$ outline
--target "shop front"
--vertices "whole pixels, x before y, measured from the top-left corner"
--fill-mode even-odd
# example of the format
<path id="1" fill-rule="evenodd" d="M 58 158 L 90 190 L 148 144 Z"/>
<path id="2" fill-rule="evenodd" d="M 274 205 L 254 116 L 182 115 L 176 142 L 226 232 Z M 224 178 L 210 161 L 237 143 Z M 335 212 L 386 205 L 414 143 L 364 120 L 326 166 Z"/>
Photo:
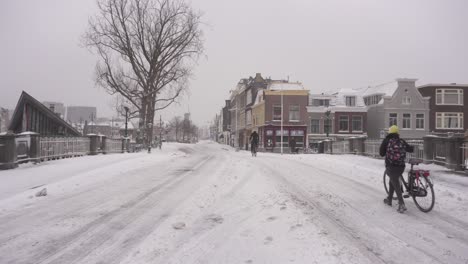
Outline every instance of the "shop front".
<path id="1" fill-rule="evenodd" d="M 283 130 L 281 132 L 281 126 L 266 126 L 261 130 L 263 138 L 262 142 L 265 146 L 265 150 L 275 152 L 280 151 L 282 142 L 283 147 L 283 151 L 289 151 L 289 143 L 293 138 L 296 143 L 296 148 L 303 149 L 305 145 L 306 126 L 283 126 Z"/>

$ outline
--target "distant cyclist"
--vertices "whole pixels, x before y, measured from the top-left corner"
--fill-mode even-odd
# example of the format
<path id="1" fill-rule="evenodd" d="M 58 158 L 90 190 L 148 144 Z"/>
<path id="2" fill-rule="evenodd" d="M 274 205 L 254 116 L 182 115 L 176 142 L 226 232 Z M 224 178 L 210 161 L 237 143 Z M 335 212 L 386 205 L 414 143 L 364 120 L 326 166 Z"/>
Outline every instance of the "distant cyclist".
<path id="1" fill-rule="evenodd" d="M 255 131 L 253 131 L 250 136 L 249 139 L 251 143 L 251 150 L 253 155 L 256 155 L 259 139 L 259 136 L 257 132 Z"/>
<path id="2" fill-rule="evenodd" d="M 380 147 L 380 154 L 383 158 L 385 155 L 385 160 L 386 172 L 390 179 L 388 197 L 384 199 L 384 203 L 390 206 L 392 205 L 392 199 L 394 191 L 396 192 L 399 201 L 398 212 L 402 213 L 407 210 L 403 198 L 402 194 L 402 190 L 400 186 L 400 178 L 405 170 L 406 160 L 406 152 L 413 152 L 414 148 L 411 146 L 404 140 L 399 137 L 399 129 L 395 124 L 389 128 L 389 133 L 383 141 Z"/>

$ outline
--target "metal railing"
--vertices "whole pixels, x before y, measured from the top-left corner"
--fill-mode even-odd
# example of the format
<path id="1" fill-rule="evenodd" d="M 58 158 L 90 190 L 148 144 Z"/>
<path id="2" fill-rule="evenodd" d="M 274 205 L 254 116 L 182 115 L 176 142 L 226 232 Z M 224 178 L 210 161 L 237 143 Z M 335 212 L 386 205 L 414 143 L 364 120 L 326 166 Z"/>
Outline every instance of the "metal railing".
<path id="1" fill-rule="evenodd" d="M 350 145 L 349 141 L 345 140 L 346 141 L 337 141 L 332 143 L 332 150 L 334 154 L 343 154 L 350 153 L 349 149 L 349 145 Z"/>
<path id="2" fill-rule="evenodd" d="M 42 160 L 69 157 L 86 155 L 90 149 L 90 142 L 89 138 L 81 137 L 40 137 L 40 159 Z"/>
<path id="3" fill-rule="evenodd" d="M 462 146 L 461 148 L 462 150 L 462 165 L 465 170 L 468 168 L 468 141 L 465 141 Z"/>
<path id="4" fill-rule="evenodd" d="M 108 153 L 118 153 L 122 152 L 123 140 L 121 139 L 113 139 L 107 138 L 106 141 L 106 147 L 105 152 Z"/>
<path id="5" fill-rule="evenodd" d="M 380 157 L 379 151 L 382 141 L 380 140 L 365 140 L 364 145 L 364 155 L 372 157 Z"/>
<path id="6" fill-rule="evenodd" d="M 414 151 L 411 153 L 408 152 L 407 155 L 407 159 L 411 158 L 415 158 L 423 160 L 424 158 L 424 153 L 423 140 L 408 140 L 407 143 L 412 146 L 414 147 Z"/>

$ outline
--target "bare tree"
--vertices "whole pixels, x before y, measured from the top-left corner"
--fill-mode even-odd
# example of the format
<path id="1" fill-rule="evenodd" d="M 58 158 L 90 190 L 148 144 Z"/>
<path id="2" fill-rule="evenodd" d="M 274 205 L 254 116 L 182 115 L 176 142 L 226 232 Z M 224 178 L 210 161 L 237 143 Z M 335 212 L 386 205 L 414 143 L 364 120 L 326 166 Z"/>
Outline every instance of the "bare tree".
<path id="1" fill-rule="evenodd" d="M 105 89 L 111 94 L 118 94 L 138 113 L 140 130 L 146 131 L 146 144 L 152 139 L 152 128 L 155 112 L 171 105 L 186 89 L 191 72 L 203 50 L 203 42 L 201 26 L 201 14 L 195 11 L 183 0 L 97 0 L 99 11 L 97 15 L 89 20 L 89 27 L 84 36 L 84 43 L 91 50 L 96 52 L 100 59 L 96 66 L 96 83 Z"/>
<path id="2" fill-rule="evenodd" d="M 178 141 L 179 137 L 179 132 L 181 131 L 182 125 L 182 118 L 179 116 L 175 116 L 170 122 L 169 124 L 171 128 L 172 132 L 173 130 L 175 134 L 175 141 Z"/>

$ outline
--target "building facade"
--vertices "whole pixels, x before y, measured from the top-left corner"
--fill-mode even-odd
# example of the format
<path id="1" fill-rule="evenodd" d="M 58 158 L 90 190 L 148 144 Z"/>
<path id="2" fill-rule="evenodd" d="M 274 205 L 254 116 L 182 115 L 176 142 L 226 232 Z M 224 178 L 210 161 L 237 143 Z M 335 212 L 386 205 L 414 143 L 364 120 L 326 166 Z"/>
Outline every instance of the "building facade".
<path id="1" fill-rule="evenodd" d="M 45 106 L 49 108 L 52 112 L 56 113 L 63 119 L 65 119 L 65 113 L 66 109 L 63 103 L 57 102 L 43 101 L 45 102 L 42 102 Z"/>
<path id="2" fill-rule="evenodd" d="M 390 126 L 395 125 L 399 127 L 401 137 L 408 139 L 420 139 L 429 133 L 429 112 L 430 108 L 429 101 L 429 97 L 423 97 L 415 86 L 416 79 L 401 78 L 396 80 L 394 84 L 394 89 L 388 89 L 382 96 L 378 103 L 372 105 L 371 97 L 376 95 L 371 94 L 364 97 L 368 103 L 368 117 L 369 121 L 368 130 L 368 138 L 382 138 L 385 134 Z"/>
<path id="3" fill-rule="evenodd" d="M 429 131 L 437 133 L 464 133 L 468 127 L 468 121 L 466 117 L 468 114 L 468 108 L 466 105 L 468 102 L 468 84 L 428 84 L 417 87 L 418 91 L 424 96 L 429 98 Z"/>
<path id="4" fill-rule="evenodd" d="M 290 142 L 294 138 L 297 147 L 301 149 L 306 146 L 307 124 L 307 113 L 308 95 L 309 91 L 304 88 L 301 83 L 291 83 L 284 81 L 271 81 L 268 85 L 267 89 L 263 91 L 263 97 L 254 108 L 255 110 L 256 127 L 260 137 L 259 148 L 267 151 L 280 152 L 281 148 L 285 152 L 289 152 Z"/>
<path id="5" fill-rule="evenodd" d="M 94 122 L 96 120 L 97 116 L 97 111 L 96 107 L 80 106 L 68 106 L 67 109 L 67 116 L 66 120 L 69 122 L 74 123 L 83 123 L 86 121 L 90 122 Z"/>

